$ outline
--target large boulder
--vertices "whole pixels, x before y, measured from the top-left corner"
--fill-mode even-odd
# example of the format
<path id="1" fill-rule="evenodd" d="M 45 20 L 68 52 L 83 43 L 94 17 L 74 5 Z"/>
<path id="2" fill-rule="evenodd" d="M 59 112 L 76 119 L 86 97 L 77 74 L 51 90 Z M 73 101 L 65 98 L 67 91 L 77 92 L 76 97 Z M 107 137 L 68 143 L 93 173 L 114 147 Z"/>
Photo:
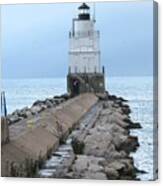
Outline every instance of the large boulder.
<path id="1" fill-rule="evenodd" d="M 115 114 L 112 114 L 108 116 L 108 122 L 111 123 L 116 123 L 117 124 L 123 128 L 127 128 L 129 125 L 129 123 L 125 122 L 121 119 L 122 118 L 117 116 L 119 115 Z"/>
<path id="2" fill-rule="evenodd" d="M 9 124 L 10 124 L 20 121 L 21 119 L 18 115 L 14 114 L 16 115 L 9 115 L 7 118 Z"/>
<path id="3" fill-rule="evenodd" d="M 105 172 L 106 174 L 108 179 L 110 180 L 114 180 L 119 178 L 119 174 L 117 170 L 115 168 L 111 167 L 105 167 Z"/>
<path id="4" fill-rule="evenodd" d="M 131 110 L 129 106 L 127 105 L 123 105 L 121 108 L 123 113 L 127 115 L 129 115 L 131 112 Z"/>
<path id="5" fill-rule="evenodd" d="M 45 102 L 45 103 L 48 109 L 49 108 L 53 107 L 53 104 L 48 98 Z"/>
<path id="6" fill-rule="evenodd" d="M 65 100 L 66 100 L 70 99 L 70 95 L 66 93 L 60 96 L 60 97 L 64 99 Z"/>
<path id="7" fill-rule="evenodd" d="M 54 98 L 54 100 L 57 105 L 63 102 L 64 102 L 64 98 Z"/>
<path id="8" fill-rule="evenodd" d="M 104 132 L 99 131 L 99 129 L 97 132 L 97 129 L 93 129 L 91 133 L 85 138 L 84 142 L 85 146 L 84 149 L 84 153 L 88 155 L 103 156 L 103 158 L 107 150 L 112 142 L 112 138 L 111 134 L 106 131 Z"/>
<path id="9" fill-rule="evenodd" d="M 44 101 L 40 100 L 38 100 L 34 102 L 32 106 L 36 106 L 44 104 Z"/>
<path id="10" fill-rule="evenodd" d="M 31 109 L 30 109 L 32 114 L 34 115 L 41 112 L 43 110 L 42 107 L 37 105 L 38 106 L 32 106 Z"/>
<path id="11" fill-rule="evenodd" d="M 23 109 L 19 110 L 18 115 L 19 117 L 22 117 L 22 118 L 27 118 L 28 116 L 27 116 L 27 112 L 29 112 L 29 108 L 28 107 L 24 107 Z M 29 114 L 29 113 L 28 114 Z"/>
<path id="12" fill-rule="evenodd" d="M 118 150 L 123 150 L 128 153 L 136 151 L 137 148 L 139 147 L 138 138 L 134 136 L 129 136 L 125 139 L 127 140 L 122 141 L 121 144 L 118 148 Z"/>
<path id="13" fill-rule="evenodd" d="M 21 110 L 17 109 L 13 112 L 12 113 L 11 115 L 19 115 L 20 111 Z"/>
<path id="14" fill-rule="evenodd" d="M 106 174 L 103 172 L 91 172 L 89 171 L 85 173 L 84 179 L 88 179 L 97 180 L 106 180 L 107 178 Z"/>
<path id="15" fill-rule="evenodd" d="M 74 173 L 74 177 L 77 178 L 94 179 L 107 179 L 106 174 L 104 172 L 104 166 L 103 168 L 102 164 L 105 160 L 104 158 L 100 158 L 92 156 L 80 155 L 78 155 L 72 167 L 72 169 Z"/>

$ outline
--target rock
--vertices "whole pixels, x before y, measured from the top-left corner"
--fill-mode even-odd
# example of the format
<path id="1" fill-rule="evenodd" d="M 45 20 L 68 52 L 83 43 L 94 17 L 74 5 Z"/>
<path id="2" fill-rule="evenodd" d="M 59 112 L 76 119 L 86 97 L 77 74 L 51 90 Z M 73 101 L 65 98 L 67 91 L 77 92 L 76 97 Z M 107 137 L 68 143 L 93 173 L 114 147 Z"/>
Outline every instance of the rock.
<path id="1" fill-rule="evenodd" d="M 129 117 L 125 117 L 127 118 L 123 118 L 123 121 L 130 124 L 133 124 Z"/>
<path id="2" fill-rule="evenodd" d="M 121 108 L 123 113 L 127 115 L 128 115 L 132 112 L 131 111 L 128 105 L 123 105 Z"/>
<path id="3" fill-rule="evenodd" d="M 87 156 L 83 155 L 79 155 L 75 158 L 77 158 L 75 161 L 75 162 L 72 168 L 73 168 L 73 171 L 79 175 L 81 172 L 88 170 L 89 162 L 89 158 Z"/>
<path id="4" fill-rule="evenodd" d="M 120 114 L 124 115 L 124 114 L 121 107 L 117 107 L 119 108 L 116 108 L 116 112 L 120 113 Z M 129 115 L 126 116 L 129 117 Z"/>
<path id="5" fill-rule="evenodd" d="M 119 178 L 119 174 L 117 170 L 111 167 L 107 167 L 105 168 L 105 172 L 106 174 L 108 179 L 110 180 L 114 180 Z"/>
<path id="6" fill-rule="evenodd" d="M 128 120 L 129 119 L 127 115 L 123 114 L 119 113 L 121 112 L 114 111 L 113 114 L 114 117 L 119 119 L 123 121 L 126 120 Z"/>
<path id="7" fill-rule="evenodd" d="M 50 108 L 54 106 L 55 105 L 55 101 L 53 99 L 47 98 L 47 99 L 43 101 L 38 100 L 32 104 L 34 105 L 32 106 L 41 106 L 43 110 L 47 108 Z"/>
<path id="8" fill-rule="evenodd" d="M 23 118 L 27 118 L 27 116 L 26 112 L 30 110 L 28 109 L 30 108 L 26 107 L 22 109 L 18 112 L 18 116 Z"/>
<path id="9" fill-rule="evenodd" d="M 75 154 L 83 154 L 85 145 L 84 142 L 80 141 L 76 138 L 73 138 L 71 143 L 73 150 Z"/>
<path id="10" fill-rule="evenodd" d="M 121 100 L 117 99 L 116 101 L 115 99 L 114 105 L 118 105 L 116 106 L 117 108 L 122 106 L 123 104 L 123 102 Z"/>
<path id="11" fill-rule="evenodd" d="M 129 101 L 121 97 L 117 98 L 122 102 L 127 102 Z"/>
<path id="12" fill-rule="evenodd" d="M 27 111 L 26 111 L 25 115 L 26 113 L 26 117 L 28 117 L 32 115 L 31 111 L 29 110 Z"/>
<path id="13" fill-rule="evenodd" d="M 111 115 L 112 113 L 113 112 L 109 109 L 103 109 L 100 114 L 101 115 Z"/>
<path id="14" fill-rule="evenodd" d="M 121 161 L 125 166 L 125 170 L 124 168 L 123 174 L 130 175 L 134 174 L 135 169 L 133 165 L 135 165 L 133 163 L 133 159 L 129 159 L 128 157 L 128 159 L 124 158 L 125 159 L 121 159 Z"/>
<path id="15" fill-rule="evenodd" d="M 114 101 L 118 98 L 114 95 L 108 95 L 108 99 Z"/>
<path id="16" fill-rule="evenodd" d="M 47 105 L 43 104 L 41 106 L 42 110 L 45 110 L 47 107 Z"/>
<path id="17" fill-rule="evenodd" d="M 41 112 L 42 111 L 42 107 L 40 106 L 32 106 L 31 109 L 30 109 L 32 114 L 36 114 Z"/>
<path id="18" fill-rule="evenodd" d="M 114 104 L 110 101 L 108 101 L 110 102 L 107 101 L 103 102 L 103 109 L 107 109 L 112 107 L 113 105 Z"/>
<path id="19" fill-rule="evenodd" d="M 122 128 L 126 128 L 130 125 L 129 124 L 125 122 L 115 114 L 114 113 L 108 117 L 108 122 L 111 123 L 115 123 L 122 127 Z"/>
<path id="20" fill-rule="evenodd" d="M 45 103 L 48 109 L 49 108 L 53 107 L 53 104 L 48 98 L 45 102 Z"/>
<path id="21" fill-rule="evenodd" d="M 85 138 L 84 142 L 85 146 L 84 149 L 84 153 L 88 155 L 94 155 L 98 157 L 100 156 L 102 157 L 103 155 L 103 158 L 105 154 L 108 149 L 110 144 L 111 144 L 112 140 L 112 138 L 111 134 L 106 131 L 103 131 L 102 133 L 96 129 L 94 129 L 92 133 L 93 134 L 91 134 Z"/>
<path id="22" fill-rule="evenodd" d="M 118 151 L 116 149 L 114 145 L 113 144 L 110 146 L 111 148 L 108 149 L 105 154 L 105 157 L 107 161 L 112 161 L 117 159 L 122 158 L 122 154 Z M 113 150 L 110 149 L 112 148 Z"/>
<path id="23" fill-rule="evenodd" d="M 23 108 L 19 111 L 26 111 L 30 109 L 26 106 L 26 107 Z"/>
<path id="24" fill-rule="evenodd" d="M 10 117 L 13 122 L 15 120 L 15 122 L 22 119 L 29 117 L 31 114 L 31 112 L 29 108 L 27 107 L 22 108 L 24 109 L 18 110 L 18 109 L 13 112 L 12 114 L 8 115 L 8 119 L 10 120 Z M 17 119 L 15 118 L 19 117 L 19 119 Z"/>
<path id="25" fill-rule="evenodd" d="M 73 179 L 74 177 L 74 176 L 73 172 L 69 172 L 65 174 L 64 178 L 69 179 Z"/>
<path id="26" fill-rule="evenodd" d="M 122 134 L 116 133 L 114 133 L 113 136 L 112 140 L 114 144 L 116 149 L 120 149 L 120 148 L 122 144 L 123 142 L 124 144 L 124 142 L 127 138 L 128 137 Z M 122 148 L 122 150 L 123 150 L 123 149 Z"/>
<path id="27" fill-rule="evenodd" d="M 117 108 L 115 109 L 121 108 L 119 104 L 115 103 L 113 104 L 113 108 Z"/>
<path id="28" fill-rule="evenodd" d="M 61 97 L 62 96 L 57 96 L 57 95 L 52 98 L 56 99 L 60 99 Z"/>
<path id="29" fill-rule="evenodd" d="M 88 168 L 89 171 L 95 172 L 99 172 L 104 170 L 104 168 L 98 164 L 99 165 L 95 164 L 90 164 Z"/>
<path id="30" fill-rule="evenodd" d="M 123 170 L 125 168 L 125 164 L 120 161 L 116 161 L 118 160 L 114 161 L 109 164 L 108 165 L 109 168 L 112 168 L 118 171 Z"/>
<path id="31" fill-rule="evenodd" d="M 6 118 L 9 122 L 10 119 L 13 115 L 12 114 L 8 114 Z"/>
<path id="32" fill-rule="evenodd" d="M 48 99 L 48 101 L 52 104 L 51 107 L 53 107 L 57 105 L 55 101 L 55 99 L 51 98 L 53 99 Z"/>
<path id="33" fill-rule="evenodd" d="M 17 109 L 10 115 L 18 115 L 20 111 L 21 110 Z"/>
<path id="34" fill-rule="evenodd" d="M 146 171 L 135 168 L 136 173 L 142 174 L 146 174 L 147 172 Z"/>
<path id="35" fill-rule="evenodd" d="M 54 100 L 56 104 L 59 104 L 65 101 L 64 100 L 63 98 L 54 98 Z"/>
<path id="36" fill-rule="evenodd" d="M 106 100 L 104 101 L 108 100 L 108 95 L 105 93 L 96 93 L 96 95 L 99 99 L 100 100 Z"/>
<path id="37" fill-rule="evenodd" d="M 84 179 L 88 179 L 97 180 L 106 180 L 107 178 L 105 173 L 103 172 L 86 172 L 85 175 Z"/>
<path id="38" fill-rule="evenodd" d="M 10 124 L 20 121 L 22 119 L 17 115 L 12 115 L 8 118 L 9 124 Z"/>
<path id="39" fill-rule="evenodd" d="M 44 101 L 38 100 L 34 102 L 32 106 L 36 106 L 44 104 Z"/>
<path id="40" fill-rule="evenodd" d="M 117 134 L 115 135 L 120 134 L 127 135 L 128 134 L 126 130 L 120 126 L 115 123 L 111 123 L 108 127 L 108 131 L 109 129 L 111 134 Z"/>
<path id="41" fill-rule="evenodd" d="M 140 123 L 134 123 L 130 122 L 130 126 L 129 124 L 128 129 L 141 129 L 142 127 Z"/>
<path id="42" fill-rule="evenodd" d="M 61 95 L 60 97 L 66 100 L 68 100 L 70 97 L 70 95 L 66 93 L 66 94 Z"/>
<path id="43" fill-rule="evenodd" d="M 128 136 L 126 140 L 121 143 L 121 147 L 120 145 L 118 149 L 121 150 L 123 150 L 128 153 L 133 152 L 137 149 L 138 146 L 139 148 L 138 138 L 134 136 Z"/>
<path id="44" fill-rule="evenodd" d="M 106 175 L 105 175 L 103 166 L 101 165 L 104 160 L 105 162 L 105 159 L 103 158 L 98 158 L 93 156 L 79 155 L 75 158 L 77 158 L 74 163 L 72 167 L 72 169 L 75 175 L 75 178 L 79 178 L 94 179 L 107 179 Z"/>
<path id="45" fill-rule="evenodd" d="M 127 158 L 127 154 L 123 149 L 121 152 L 120 150 L 121 158 Z"/>

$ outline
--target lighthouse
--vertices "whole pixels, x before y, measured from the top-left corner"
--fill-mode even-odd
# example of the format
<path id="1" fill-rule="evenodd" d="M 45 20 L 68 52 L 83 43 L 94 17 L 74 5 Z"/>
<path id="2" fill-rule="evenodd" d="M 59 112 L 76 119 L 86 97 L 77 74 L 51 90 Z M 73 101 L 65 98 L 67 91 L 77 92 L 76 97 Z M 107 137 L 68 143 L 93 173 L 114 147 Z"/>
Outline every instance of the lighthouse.
<path id="1" fill-rule="evenodd" d="M 78 94 L 87 92 L 102 93 L 105 91 L 104 76 L 104 67 L 101 67 L 101 59 L 100 44 L 99 46 L 100 40 L 100 33 L 99 31 L 95 29 L 95 17 L 91 16 L 90 13 L 90 7 L 85 3 L 82 4 L 82 5 L 78 7 L 78 17 L 74 18 L 72 21 L 72 27 L 70 32 L 69 33 L 69 68 L 67 78 L 67 86 L 68 92 L 72 95 L 78 95 Z"/>

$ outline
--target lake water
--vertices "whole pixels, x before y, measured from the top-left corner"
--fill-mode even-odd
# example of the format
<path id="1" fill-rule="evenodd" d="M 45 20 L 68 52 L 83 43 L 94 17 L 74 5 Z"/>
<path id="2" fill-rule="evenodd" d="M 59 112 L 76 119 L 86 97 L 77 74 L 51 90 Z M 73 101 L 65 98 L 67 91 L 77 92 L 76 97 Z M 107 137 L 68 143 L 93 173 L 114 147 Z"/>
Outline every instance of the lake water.
<path id="1" fill-rule="evenodd" d="M 134 135 L 138 136 L 140 145 L 136 153 L 131 154 L 135 160 L 135 164 L 137 168 L 145 171 L 148 173 L 137 175 L 142 180 L 153 180 L 153 81 L 152 77 L 110 77 L 106 79 L 106 86 L 108 91 L 112 94 L 120 96 L 130 101 L 128 103 L 130 106 L 132 111 L 131 116 L 132 120 L 136 122 L 140 122 L 143 128 L 142 129 L 134 130 L 131 133 Z M 8 114 L 12 112 L 16 109 L 22 108 L 26 106 L 31 106 L 33 102 L 39 99 L 44 99 L 48 97 L 53 97 L 54 95 L 58 95 L 66 93 L 66 78 L 49 78 L 47 79 L 7 79 L 2 81 L 2 86 L 6 93 L 6 98 Z"/>

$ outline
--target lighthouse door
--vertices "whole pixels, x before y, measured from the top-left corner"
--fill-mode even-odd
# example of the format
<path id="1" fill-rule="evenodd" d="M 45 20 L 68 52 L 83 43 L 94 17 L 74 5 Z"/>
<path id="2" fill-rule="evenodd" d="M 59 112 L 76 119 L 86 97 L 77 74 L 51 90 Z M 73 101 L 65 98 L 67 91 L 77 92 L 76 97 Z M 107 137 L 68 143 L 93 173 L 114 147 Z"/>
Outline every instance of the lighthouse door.
<path id="1" fill-rule="evenodd" d="M 80 83 L 78 79 L 76 77 L 74 80 L 73 78 L 72 85 L 72 93 L 74 96 L 79 94 L 80 92 Z"/>

